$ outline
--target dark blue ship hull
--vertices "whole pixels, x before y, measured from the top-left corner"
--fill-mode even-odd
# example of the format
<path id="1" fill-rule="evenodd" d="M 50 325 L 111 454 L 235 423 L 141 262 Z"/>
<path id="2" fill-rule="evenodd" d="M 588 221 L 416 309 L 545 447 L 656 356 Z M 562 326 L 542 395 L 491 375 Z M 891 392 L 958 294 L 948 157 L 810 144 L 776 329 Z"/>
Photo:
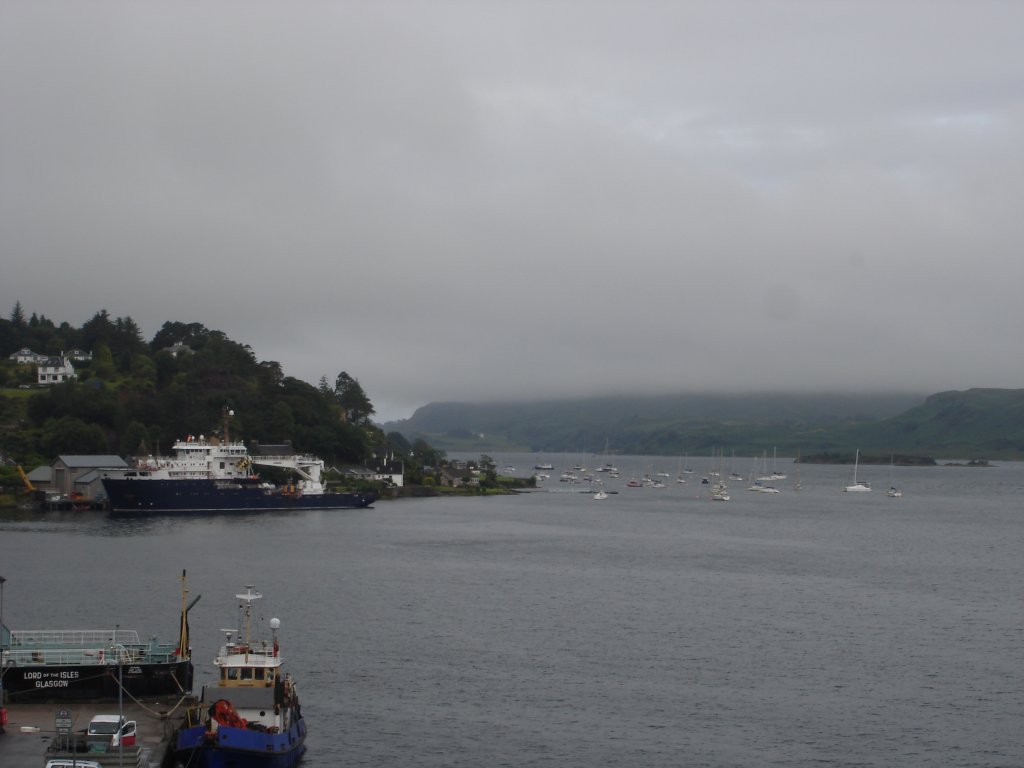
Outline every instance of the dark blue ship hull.
<path id="1" fill-rule="evenodd" d="M 367 507 L 378 498 L 374 493 L 330 493 L 307 495 L 286 492 L 277 488 L 267 488 L 258 483 L 234 480 L 188 479 L 163 480 L 117 479 L 104 478 L 103 483 L 112 513 L 192 513 L 357 508 Z"/>
<path id="2" fill-rule="evenodd" d="M 178 732 L 175 745 L 175 755 L 179 764 L 191 768 L 290 768 L 296 764 L 305 750 L 306 725 L 303 719 L 299 718 L 283 731 L 275 733 L 259 730 L 221 726 L 215 731 L 207 731 L 203 725 L 183 729 Z"/>

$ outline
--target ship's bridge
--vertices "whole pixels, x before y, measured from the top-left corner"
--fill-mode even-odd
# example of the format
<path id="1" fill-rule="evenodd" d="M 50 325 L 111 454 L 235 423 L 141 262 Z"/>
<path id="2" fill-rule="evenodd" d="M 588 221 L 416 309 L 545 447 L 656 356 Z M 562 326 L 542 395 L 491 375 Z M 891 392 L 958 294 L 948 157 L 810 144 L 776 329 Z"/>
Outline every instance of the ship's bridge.
<path id="1" fill-rule="evenodd" d="M 282 663 L 281 657 L 276 654 L 276 649 L 254 650 L 243 644 L 229 645 L 223 647 L 215 663 L 220 668 L 220 677 L 219 686 L 224 687 L 273 687 L 278 677 L 278 671 Z"/>
<path id="2" fill-rule="evenodd" d="M 236 595 L 239 599 L 244 601 L 244 631 L 225 629 L 226 640 L 214 662 L 220 670 L 219 687 L 242 688 L 273 688 L 280 678 L 279 668 L 282 664 L 277 638 L 277 631 L 280 627 L 280 620 L 274 617 L 269 621 L 273 633 L 272 642 L 253 643 L 250 638 L 251 603 L 263 597 L 249 585 L 245 594 Z"/>

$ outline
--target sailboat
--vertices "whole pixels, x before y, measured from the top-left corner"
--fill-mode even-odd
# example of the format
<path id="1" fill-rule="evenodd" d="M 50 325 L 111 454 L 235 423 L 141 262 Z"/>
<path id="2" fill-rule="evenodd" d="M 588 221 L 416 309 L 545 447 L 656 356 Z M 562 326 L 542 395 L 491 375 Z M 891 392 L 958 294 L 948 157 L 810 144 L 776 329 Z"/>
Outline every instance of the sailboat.
<path id="1" fill-rule="evenodd" d="M 676 480 L 675 482 L 680 485 L 685 485 L 687 481 L 684 475 L 684 467 L 685 463 L 684 459 L 679 459 L 679 468 Z"/>
<path id="2" fill-rule="evenodd" d="M 770 485 L 765 485 L 763 481 L 767 479 L 767 476 L 759 477 L 758 472 L 758 460 L 755 455 L 753 465 L 747 490 L 753 492 L 771 494 L 776 494 L 780 492 L 779 490 Z M 765 455 L 765 465 L 766 463 L 766 453 Z"/>
<path id="3" fill-rule="evenodd" d="M 903 496 L 902 490 L 896 487 L 892 479 L 894 459 L 893 455 L 891 453 L 890 460 L 890 486 L 886 493 L 887 497 L 894 498 L 899 498 Z"/>
<path id="4" fill-rule="evenodd" d="M 735 459 L 735 450 L 733 450 L 731 458 L 729 480 L 735 481 L 742 482 L 743 478 L 738 473 L 734 471 Z"/>
<path id="5" fill-rule="evenodd" d="M 683 462 L 682 467 L 681 474 L 693 474 L 693 470 L 687 467 L 687 462 L 688 454 L 684 454 Z"/>
<path id="6" fill-rule="evenodd" d="M 777 448 L 773 448 L 773 454 L 772 471 L 769 480 L 776 480 L 787 479 L 787 474 L 778 471 L 777 466 Z"/>
<path id="7" fill-rule="evenodd" d="M 871 488 L 870 483 L 858 480 L 859 452 L 859 448 L 855 455 L 855 460 L 852 481 L 849 485 L 844 486 L 843 490 L 846 492 L 871 492 Z"/>

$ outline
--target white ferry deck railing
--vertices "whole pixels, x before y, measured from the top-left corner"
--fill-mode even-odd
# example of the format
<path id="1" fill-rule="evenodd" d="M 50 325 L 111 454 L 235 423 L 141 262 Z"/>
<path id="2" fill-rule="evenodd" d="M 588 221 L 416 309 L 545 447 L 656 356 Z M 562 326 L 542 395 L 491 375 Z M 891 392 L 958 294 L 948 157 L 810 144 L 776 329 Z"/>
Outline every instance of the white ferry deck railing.
<path id="1" fill-rule="evenodd" d="M 22 646 L 53 646 L 70 646 L 100 648 L 112 645 L 140 645 L 141 643 L 137 630 L 19 630 L 11 632 L 11 647 Z"/>
<path id="2" fill-rule="evenodd" d="M 249 457 L 256 463 L 268 461 L 295 463 L 319 463 L 320 459 L 313 455 L 307 454 L 262 454 Z"/>
<path id="3" fill-rule="evenodd" d="M 135 643 L 127 644 L 107 642 L 90 646 L 50 644 L 13 645 L 4 651 L 0 666 L 8 667 L 21 666 L 47 666 L 74 665 L 93 666 L 122 664 L 127 665 L 146 663 L 166 664 L 179 660 L 178 649 L 170 644 L 159 644 L 154 637 L 148 644 L 138 643 L 137 632 L 124 632 L 134 636 Z"/>
<path id="4" fill-rule="evenodd" d="M 31 666 L 62 666 L 66 665 L 91 666 L 129 665 L 143 663 L 171 663 L 176 657 L 172 650 L 165 647 L 154 653 L 147 652 L 145 648 L 127 648 L 119 646 L 106 648 L 61 648 L 51 647 L 32 650 L 11 650 L 3 652 L 3 666 L 8 667 Z"/>

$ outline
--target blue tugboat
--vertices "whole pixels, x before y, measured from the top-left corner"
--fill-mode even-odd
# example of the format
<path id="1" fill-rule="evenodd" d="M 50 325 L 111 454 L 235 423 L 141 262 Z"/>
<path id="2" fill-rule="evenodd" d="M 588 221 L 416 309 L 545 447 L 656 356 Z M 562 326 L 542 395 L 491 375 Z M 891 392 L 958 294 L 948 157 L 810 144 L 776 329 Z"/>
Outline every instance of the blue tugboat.
<path id="1" fill-rule="evenodd" d="M 263 596 L 247 584 L 245 593 L 236 596 L 242 601 L 244 625 L 237 630 L 226 630 L 226 640 L 214 662 L 219 672 L 218 685 L 204 689 L 201 703 L 187 711 L 185 722 L 176 734 L 174 752 L 178 764 L 190 768 L 290 768 L 298 762 L 305 749 L 306 728 L 294 682 L 283 669 L 277 634 L 280 624 L 278 618 L 271 619 L 272 640 L 254 642 L 251 636 L 252 604 Z"/>

